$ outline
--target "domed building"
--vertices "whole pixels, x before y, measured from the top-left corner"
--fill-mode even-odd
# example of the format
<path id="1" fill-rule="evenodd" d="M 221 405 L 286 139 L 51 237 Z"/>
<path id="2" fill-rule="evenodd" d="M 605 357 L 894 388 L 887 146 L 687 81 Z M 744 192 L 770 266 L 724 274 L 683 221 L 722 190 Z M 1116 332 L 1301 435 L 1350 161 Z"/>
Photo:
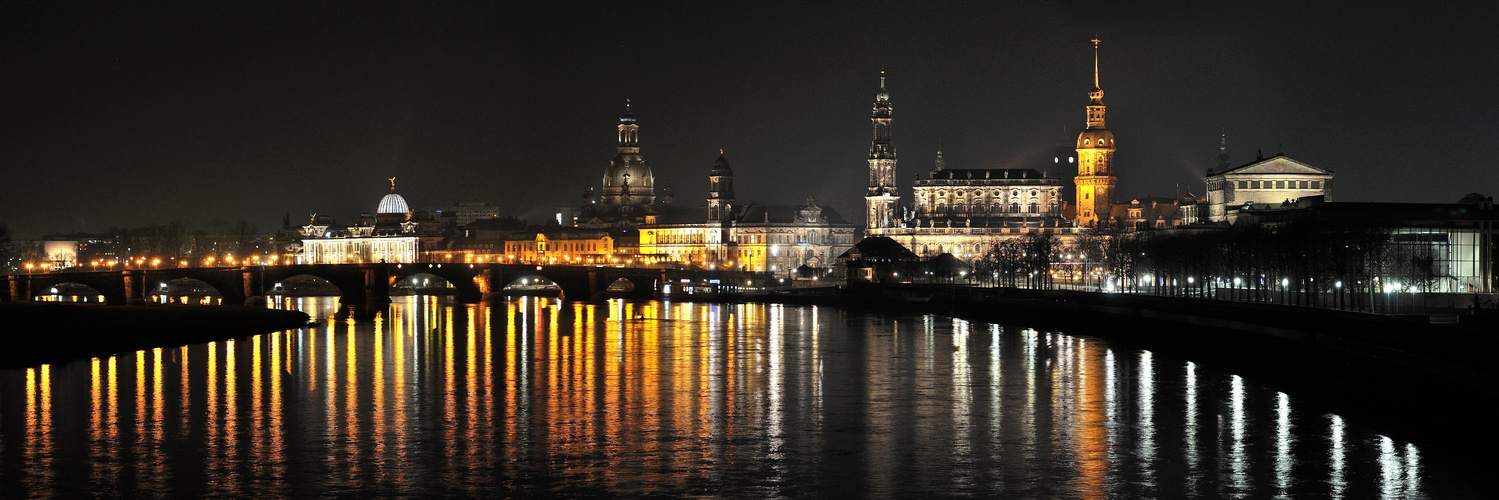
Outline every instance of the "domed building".
<path id="1" fill-rule="evenodd" d="M 354 225 L 340 228 L 329 222 L 320 221 L 315 213 L 310 223 L 302 227 L 302 254 L 296 258 L 298 263 L 307 264 L 378 263 L 411 263 L 416 261 L 420 251 L 420 244 L 416 232 L 416 223 L 410 220 L 412 212 L 406 200 L 395 192 L 394 178 L 390 178 L 391 190 L 378 202 L 372 226 L 367 220 Z"/>
<path id="2" fill-rule="evenodd" d="M 617 153 L 605 171 L 599 196 L 595 199 L 590 192 L 579 218 L 578 227 L 631 227 L 647 222 L 647 218 L 656 214 L 654 176 L 648 163 L 640 154 L 638 125 L 627 100 L 626 112 L 619 118 L 617 129 Z"/>

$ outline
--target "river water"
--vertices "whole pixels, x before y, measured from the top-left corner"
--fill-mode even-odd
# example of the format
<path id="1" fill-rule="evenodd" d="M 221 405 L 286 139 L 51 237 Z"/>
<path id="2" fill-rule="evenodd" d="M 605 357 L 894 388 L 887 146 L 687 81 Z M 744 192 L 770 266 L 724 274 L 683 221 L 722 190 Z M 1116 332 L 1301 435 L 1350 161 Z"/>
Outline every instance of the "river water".
<path id="1" fill-rule="evenodd" d="M 589 496 L 1130 498 L 1484 498 L 1490 488 L 1461 451 L 1378 435 L 1359 416 L 1334 414 L 1248 377 L 1098 338 L 929 315 L 855 313 L 829 307 L 617 301 L 595 305 L 525 297 L 487 307 L 426 296 L 398 298 L 388 319 L 357 324 L 332 320 L 336 298 L 285 299 L 279 306 L 307 310 L 318 326 L 239 339 L 0 372 L 0 497 L 35 496 Z"/>

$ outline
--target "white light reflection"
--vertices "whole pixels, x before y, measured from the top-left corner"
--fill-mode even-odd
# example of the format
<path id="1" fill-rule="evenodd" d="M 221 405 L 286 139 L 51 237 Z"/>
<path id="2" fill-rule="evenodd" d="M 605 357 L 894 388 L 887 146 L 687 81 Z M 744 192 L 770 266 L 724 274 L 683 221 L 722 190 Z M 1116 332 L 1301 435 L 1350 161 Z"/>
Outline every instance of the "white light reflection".
<path id="1" fill-rule="evenodd" d="M 1138 399 L 1139 409 L 1138 422 L 1140 435 L 1138 455 L 1140 461 L 1141 481 L 1148 494 L 1155 493 L 1156 485 L 1155 471 L 1156 447 L 1155 437 L 1156 431 L 1153 424 L 1154 393 L 1155 389 L 1153 383 L 1153 354 L 1149 351 L 1143 351 L 1140 355 L 1138 374 Z"/>
<path id="2" fill-rule="evenodd" d="M 784 326 L 784 304 L 774 304 L 769 307 L 770 316 L 768 336 L 769 342 L 768 360 L 770 381 L 768 389 L 769 403 L 767 419 L 768 458 L 774 460 L 779 473 L 784 471 L 778 470 L 783 466 L 785 438 L 783 426 L 784 416 L 784 360 L 785 353 L 782 336 L 786 334 Z M 712 372 L 719 369 L 717 361 L 710 361 L 710 376 L 720 377 Z M 714 349 L 710 356 L 717 356 L 718 349 Z M 714 398 L 717 405 L 718 396 Z"/>
<path id="3" fill-rule="evenodd" d="M 1197 496 L 1202 472 L 1199 468 L 1200 460 L 1197 440 L 1198 426 L 1197 379 L 1195 363 L 1188 361 L 1185 368 L 1185 417 L 1184 434 L 1185 448 L 1184 452 L 1188 468 L 1188 476 L 1185 486 L 1189 496 Z"/>
<path id="4" fill-rule="evenodd" d="M 1275 472 L 1278 497 L 1283 498 L 1289 497 L 1289 489 L 1291 477 L 1291 471 L 1294 460 L 1291 455 L 1291 445 L 1293 440 L 1291 430 L 1289 398 L 1287 394 L 1280 392 L 1277 396 L 1276 447 Z"/>
<path id="5" fill-rule="evenodd" d="M 1344 445 L 1344 422 L 1338 415 L 1330 415 L 1331 419 L 1330 440 L 1330 474 L 1329 483 L 1331 487 L 1329 498 L 1334 499 L 1342 499 L 1347 485 L 1345 475 L 1345 459 L 1346 451 Z"/>
<path id="6" fill-rule="evenodd" d="M 1003 331 L 999 325 L 991 323 L 990 328 L 991 339 L 990 350 L 991 358 L 989 364 L 990 386 L 990 434 L 996 453 L 999 449 L 1000 431 L 1004 427 L 1002 405 L 1003 373 L 1001 369 L 1001 339 Z"/>
<path id="7" fill-rule="evenodd" d="M 1244 440 L 1245 422 L 1245 395 L 1243 379 L 1237 375 L 1233 375 L 1231 381 L 1231 409 L 1230 432 L 1232 442 L 1229 459 L 1231 496 L 1238 496 L 1246 494 L 1249 488 L 1248 465 L 1246 454 L 1246 445 Z"/>
<path id="8" fill-rule="evenodd" d="M 1418 449 L 1412 444 L 1406 443 L 1405 448 L 1404 464 L 1405 470 L 1405 485 L 1407 493 L 1414 496 L 1419 495 L 1420 489 L 1420 455 Z"/>
<path id="9" fill-rule="evenodd" d="M 1382 499 L 1391 499 L 1400 498 L 1403 485 L 1401 480 L 1402 466 L 1400 458 L 1397 454 L 1393 440 L 1386 436 L 1378 436 L 1380 447 L 1379 463 L 1380 467 L 1380 491 Z"/>
<path id="10" fill-rule="evenodd" d="M 952 457 L 963 473 L 960 482 L 964 488 L 971 488 L 974 479 L 969 473 L 973 472 L 972 461 L 971 409 L 972 405 L 971 382 L 971 367 L 968 359 L 969 353 L 968 349 L 971 323 L 954 317 L 952 327 L 952 340 L 955 349 L 952 354 L 953 420 Z"/>

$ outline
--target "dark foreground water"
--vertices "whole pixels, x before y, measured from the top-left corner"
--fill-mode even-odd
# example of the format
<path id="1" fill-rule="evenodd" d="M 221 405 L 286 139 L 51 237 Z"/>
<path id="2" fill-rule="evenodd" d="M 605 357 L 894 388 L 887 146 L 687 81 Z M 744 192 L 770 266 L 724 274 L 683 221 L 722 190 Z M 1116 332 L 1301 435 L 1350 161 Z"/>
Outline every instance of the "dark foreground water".
<path id="1" fill-rule="evenodd" d="M 323 318 L 317 328 L 0 373 L 0 496 L 512 496 L 942 497 L 1071 498 L 1483 498 L 1490 490 L 1460 447 L 1407 442 L 1370 432 L 1358 416 L 1331 414 L 1247 377 L 1094 338 L 932 316 L 874 315 L 819 307 L 612 302 L 604 307 L 527 298 L 488 307 L 427 297 L 398 300 L 391 319 L 366 325 L 329 321 L 334 300 L 297 299 L 287 304 Z"/>

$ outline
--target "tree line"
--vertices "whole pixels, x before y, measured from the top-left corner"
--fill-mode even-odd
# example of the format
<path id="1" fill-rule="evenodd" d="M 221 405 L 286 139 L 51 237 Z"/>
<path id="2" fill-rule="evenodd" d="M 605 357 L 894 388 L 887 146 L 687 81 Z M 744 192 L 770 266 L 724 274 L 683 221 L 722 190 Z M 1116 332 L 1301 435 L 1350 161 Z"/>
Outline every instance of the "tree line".
<path id="1" fill-rule="evenodd" d="M 998 240 L 974 264 L 976 277 L 999 286 L 1056 287 L 1053 272 L 1086 276 L 1072 283 L 1087 283 L 1090 288 L 1104 285 L 1087 277 L 1091 270 L 1102 269 L 1119 289 L 1172 295 L 1297 302 L 1303 304 L 1367 309 L 1374 292 L 1397 283 L 1403 289 L 1430 291 L 1450 275 L 1434 244 L 1415 235 L 1404 241 L 1387 229 L 1373 225 L 1300 221 L 1272 228 L 1263 226 L 1191 231 L 1108 231 L 1062 239 L 1047 233 L 1030 233 L 1023 237 Z"/>

